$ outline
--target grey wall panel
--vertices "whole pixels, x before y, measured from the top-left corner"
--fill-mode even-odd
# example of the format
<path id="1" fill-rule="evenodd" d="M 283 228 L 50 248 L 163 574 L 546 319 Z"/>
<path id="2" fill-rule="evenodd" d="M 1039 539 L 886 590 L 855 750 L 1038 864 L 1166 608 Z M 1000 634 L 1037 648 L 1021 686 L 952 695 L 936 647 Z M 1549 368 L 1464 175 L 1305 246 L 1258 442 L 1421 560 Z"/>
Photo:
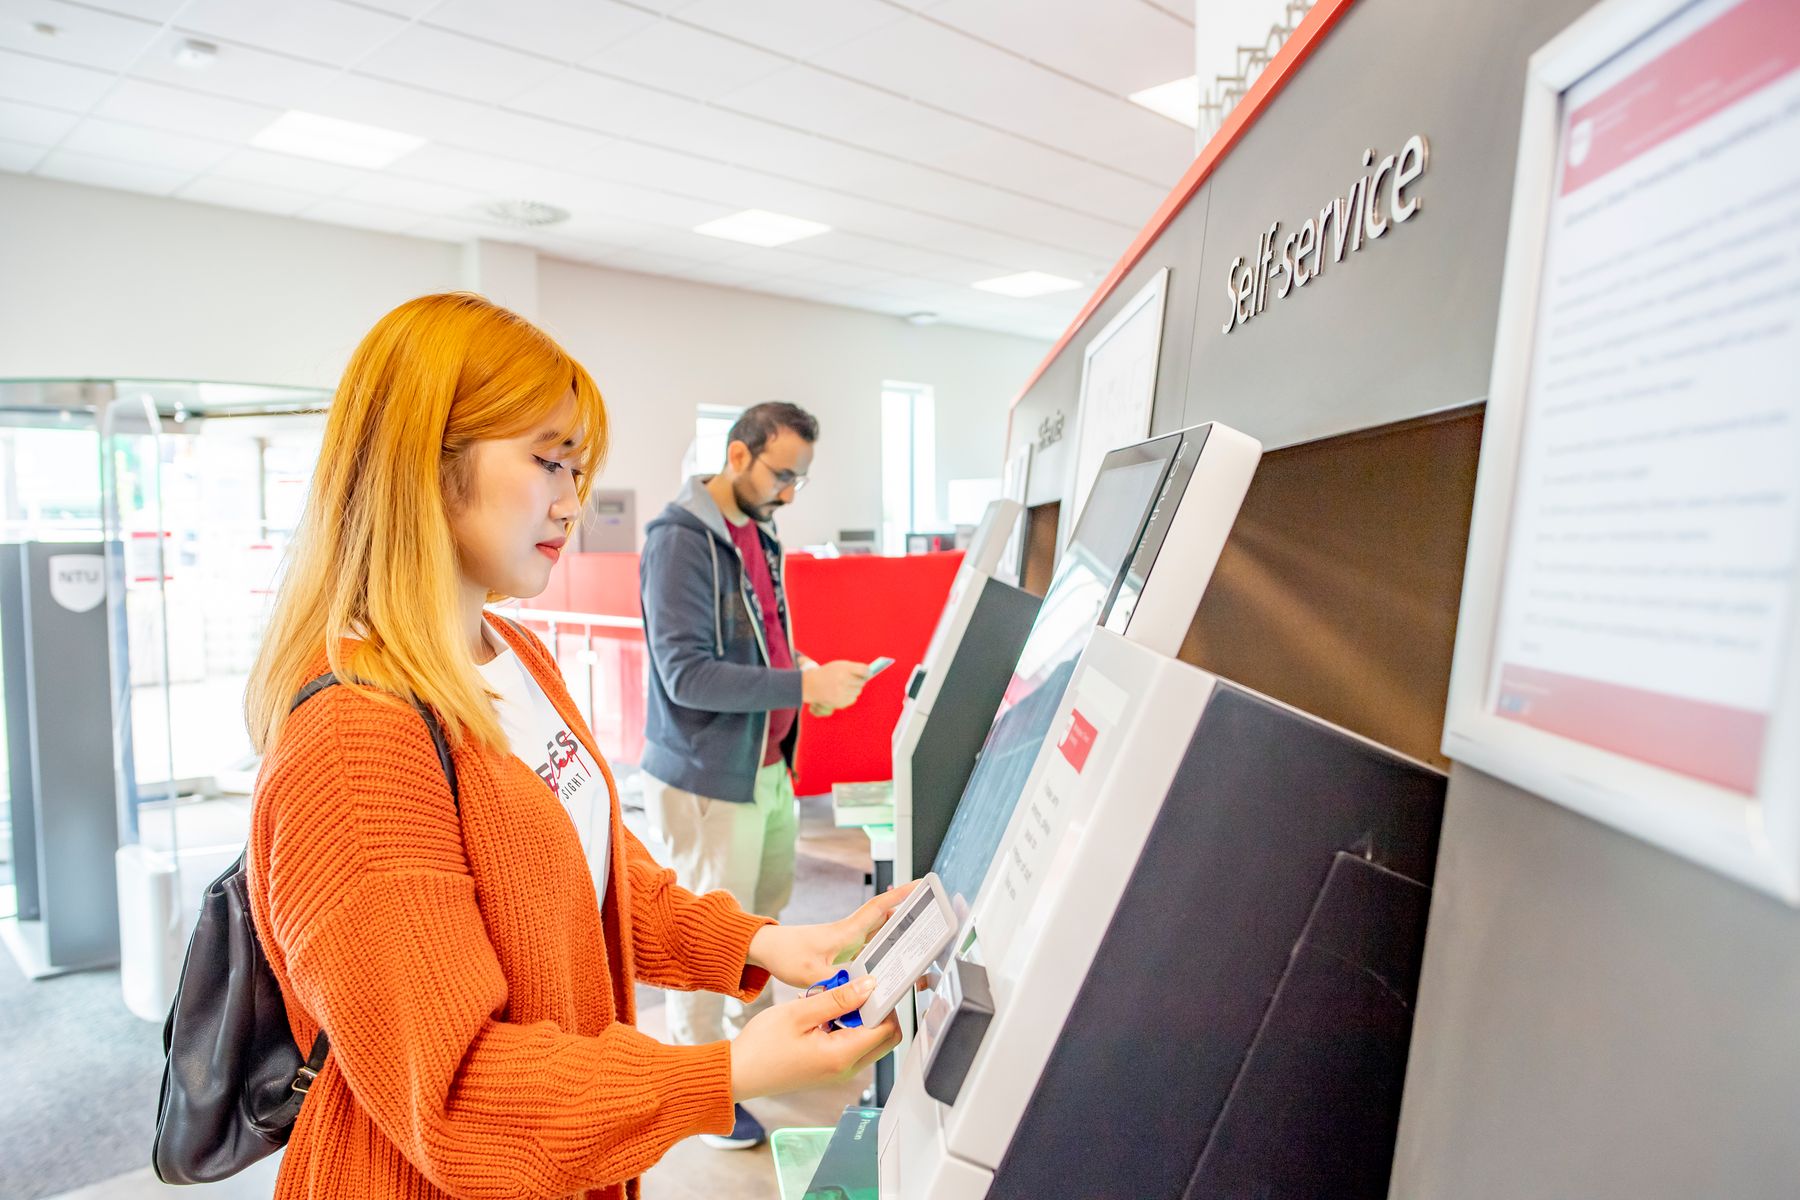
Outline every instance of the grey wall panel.
<path id="1" fill-rule="evenodd" d="M 1800 1191 L 1800 1140 L 1792 1134 L 1800 1103 L 1800 914 L 1708 871 L 1472 770 L 1456 768 L 1451 779 L 1391 1196 L 1408 1200 L 1784 1200 Z"/>
<path id="2" fill-rule="evenodd" d="M 1034 459 L 1028 503 L 1037 504 L 1060 498 L 1067 485 L 1076 438 L 1082 366 L 1087 343 L 1165 266 L 1170 268 L 1151 432 L 1157 435 L 1183 427 L 1190 349 L 1200 277 L 1197 267 L 1206 224 L 1208 189 L 1203 186 L 1168 226 L 1143 259 L 1133 267 L 1013 410 L 1008 454 L 1029 438 L 1035 438 L 1043 420 L 1063 416 L 1063 440 Z"/>
<path id="3" fill-rule="evenodd" d="M 1185 421 L 1223 420 L 1276 447 L 1402 419 L 1485 397 L 1491 362 L 1526 58 L 1589 5 L 1586 0 L 1537 0 L 1529 4 L 1482 4 L 1436 0 L 1359 0 L 1213 174 Z M 1263 231 L 1280 220 L 1284 237 L 1362 176 L 1361 152 L 1394 153 L 1416 132 L 1430 142 L 1429 167 L 1408 192 L 1425 203 L 1412 219 L 1324 267 L 1324 274 L 1279 300 L 1272 293 L 1260 315 L 1226 335 L 1228 273 L 1233 257 L 1253 258 Z"/>

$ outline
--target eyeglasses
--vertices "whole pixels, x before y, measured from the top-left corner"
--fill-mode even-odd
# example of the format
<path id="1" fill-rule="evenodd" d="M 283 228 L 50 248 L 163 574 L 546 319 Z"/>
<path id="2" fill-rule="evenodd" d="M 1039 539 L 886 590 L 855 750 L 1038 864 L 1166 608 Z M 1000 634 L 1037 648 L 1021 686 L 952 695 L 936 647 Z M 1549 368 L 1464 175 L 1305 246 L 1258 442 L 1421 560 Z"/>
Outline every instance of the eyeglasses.
<path id="1" fill-rule="evenodd" d="M 805 488 L 810 480 L 806 474 L 797 474 L 791 470 L 774 468 L 770 466 L 770 473 L 783 491 L 791 487 L 797 493 Z M 758 455 L 753 456 L 753 461 L 762 461 L 765 466 L 769 465 Z"/>

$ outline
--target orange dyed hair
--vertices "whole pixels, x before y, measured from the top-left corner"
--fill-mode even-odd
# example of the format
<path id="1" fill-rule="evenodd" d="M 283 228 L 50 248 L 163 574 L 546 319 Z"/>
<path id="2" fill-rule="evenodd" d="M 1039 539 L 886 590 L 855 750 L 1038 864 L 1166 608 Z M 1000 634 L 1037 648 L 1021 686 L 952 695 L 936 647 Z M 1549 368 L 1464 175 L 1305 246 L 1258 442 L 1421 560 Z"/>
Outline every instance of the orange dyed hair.
<path id="1" fill-rule="evenodd" d="M 588 372 L 539 328 L 474 293 L 449 293 L 410 300 L 384 316 L 355 349 L 330 408 L 316 471 L 246 694 L 246 718 L 253 744 L 263 754 L 273 746 L 294 694 L 322 648 L 340 681 L 400 703 L 413 696 L 434 709 L 454 743 L 471 736 L 496 748 L 507 745 L 458 623 L 459 564 L 449 522 L 451 507 L 466 490 L 468 451 L 479 440 L 519 436 L 541 423 L 574 394 L 575 428 L 562 432 L 577 443 L 582 504 L 607 450 L 607 421 L 603 399 Z"/>

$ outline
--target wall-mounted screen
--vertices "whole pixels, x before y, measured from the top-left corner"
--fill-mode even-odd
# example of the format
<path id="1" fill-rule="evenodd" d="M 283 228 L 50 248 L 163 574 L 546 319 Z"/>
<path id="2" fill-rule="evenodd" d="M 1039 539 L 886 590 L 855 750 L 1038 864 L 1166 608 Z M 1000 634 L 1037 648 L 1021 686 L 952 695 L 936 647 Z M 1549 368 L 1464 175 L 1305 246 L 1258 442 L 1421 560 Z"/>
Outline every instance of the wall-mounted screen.
<path id="1" fill-rule="evenodd" d="M 1800 544 L 1800 237 L 1800 8 L 1789 0 L 1706 0 L 1684 4 L 1603 4 L 1532 58 L 1513 227 L 1444 752 L 1797 902 L 1800 898 L 1800 718 L 1794 600 Z"/>

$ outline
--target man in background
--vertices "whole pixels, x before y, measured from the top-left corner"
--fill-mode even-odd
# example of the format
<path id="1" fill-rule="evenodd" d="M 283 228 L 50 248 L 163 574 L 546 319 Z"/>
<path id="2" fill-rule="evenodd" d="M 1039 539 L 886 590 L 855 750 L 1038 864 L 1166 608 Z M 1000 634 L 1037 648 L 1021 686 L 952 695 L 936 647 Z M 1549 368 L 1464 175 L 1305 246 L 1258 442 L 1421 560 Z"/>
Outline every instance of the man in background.
<path id="1" fill-rule="evenodd" d="M 822 716 L 856 702 L 866 677 L 866 664 L 844 661 L 816 664 L 795 651 L 773 515 L 806 485 L 819 430 L 815 417 L 791 403 L 763 403 L 744 410 L 729 432 L 726 464 L 716 476 L 692 478 L 648 528 L 641 560 L 641 596 L 650 661 L 645 751 L 645 805 L 650 824 L 667 846 L 679 884 L 697 894 L 724 888 L 748 911 L 776 918 L 792 894 L 798 810 L 791 781 L 801 704 Z M 669 993 L 669 1034 L 676 1044 L 696 1045 L 732 1037 L 772 999 L 767 990 L 749 1006 L 711 993 Z M 750 1148 L 764 1141 L 764 1128 L 739 1104 L 732 1134 L 702 1136 L 716 1148 Z"/>

